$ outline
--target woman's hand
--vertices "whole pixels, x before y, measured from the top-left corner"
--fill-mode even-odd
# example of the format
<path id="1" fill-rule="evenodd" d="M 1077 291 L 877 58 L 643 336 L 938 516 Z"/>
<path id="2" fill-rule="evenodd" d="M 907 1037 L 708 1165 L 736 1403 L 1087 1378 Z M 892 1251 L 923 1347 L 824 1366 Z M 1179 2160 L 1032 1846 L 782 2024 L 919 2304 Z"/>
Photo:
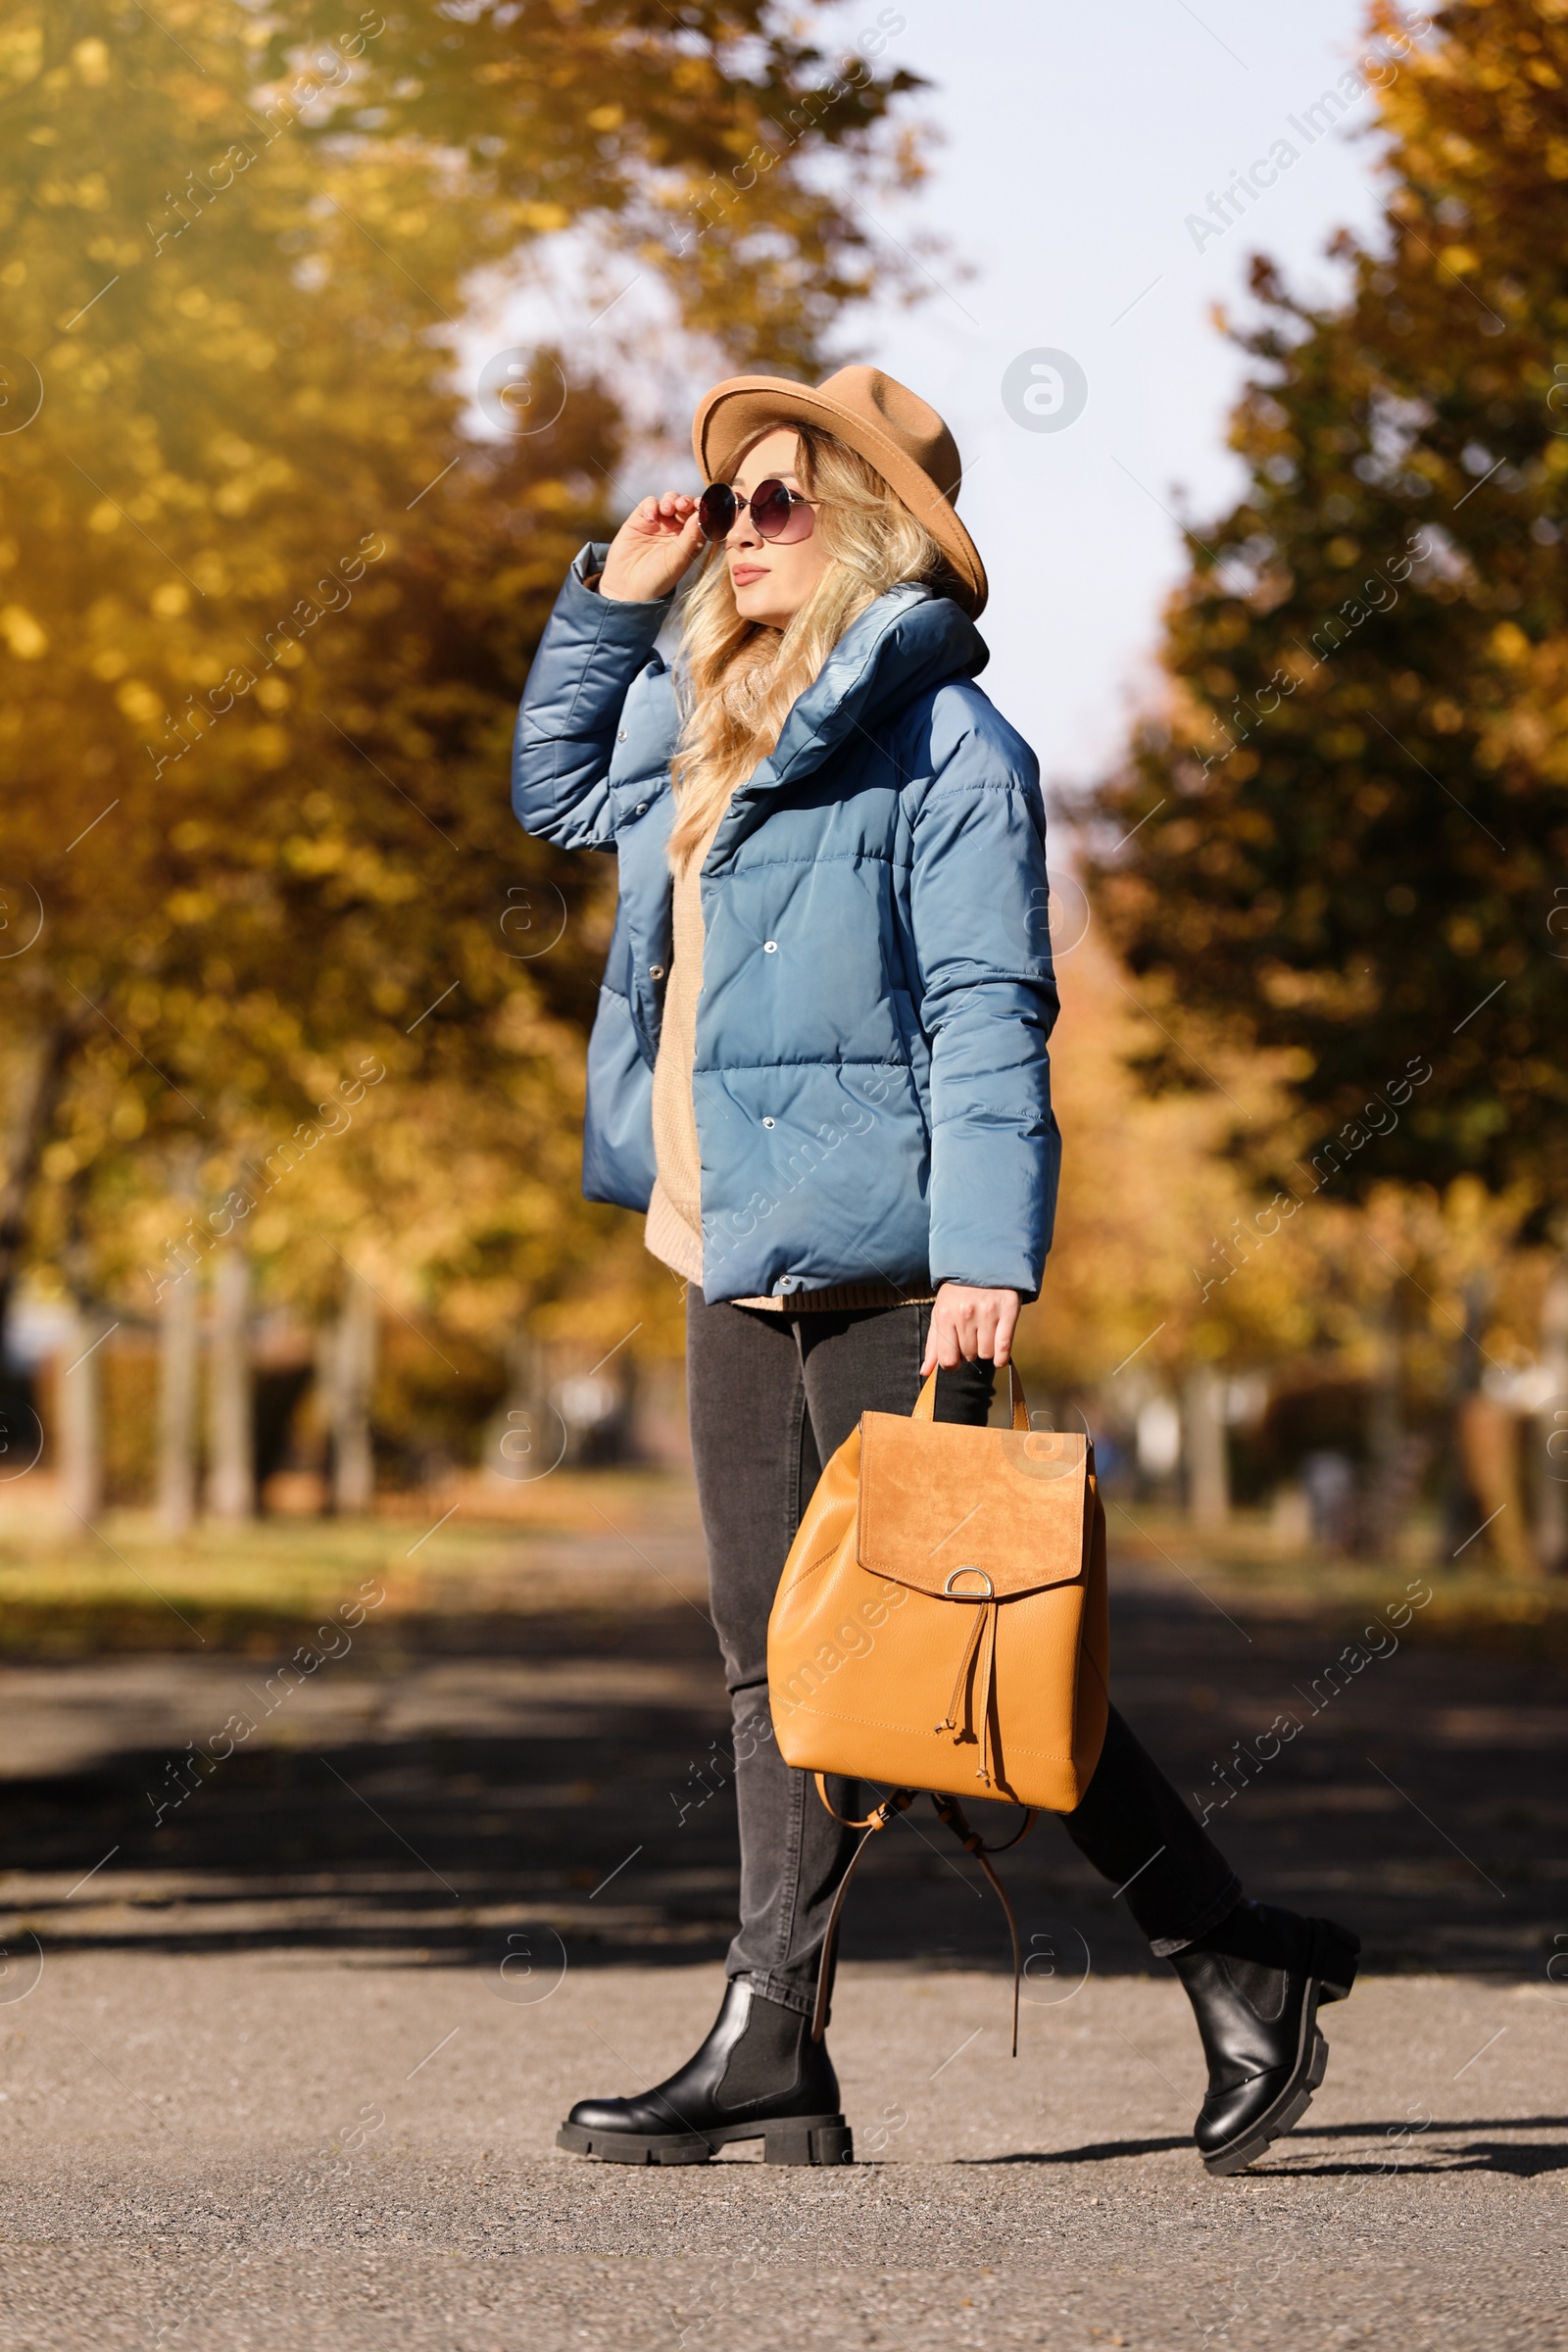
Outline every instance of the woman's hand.
<path id="1" fill-rule="evenodd" d="M 1009 1362 L 1011 1343 L 1019 1311 L 1019 1295 L 1011 1289 L 990 1289 L 946 1282 L 940 1286 L 932 1311 L 927 1344 L 920 1369 L 922 1378 L 938 1367 L 955 1369 L 961 1360 L 990 1359 L 999 1369 Z"/>
<path id="2" fill-rule="evenodd" d="M 622 524 L 612 543 L 599 583 L 600 592 L 612 600 L 632 602 L 659 601 L 671 593 L 702 545 L 697 502 L 686 494 L 668 493 L 644 499 Z"/>

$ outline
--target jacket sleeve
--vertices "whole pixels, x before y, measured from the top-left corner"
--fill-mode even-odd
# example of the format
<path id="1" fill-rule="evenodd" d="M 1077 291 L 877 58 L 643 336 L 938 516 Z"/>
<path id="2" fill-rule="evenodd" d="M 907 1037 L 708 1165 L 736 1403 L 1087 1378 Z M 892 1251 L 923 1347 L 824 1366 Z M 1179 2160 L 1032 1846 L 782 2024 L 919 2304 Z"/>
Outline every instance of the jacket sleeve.
<path id="1" fill-rule="evenodd" d="M 575 559 L 537 649 L 517 717 L 513 760 L 513 807 L 523 829 L 565 849 L 612 847 L 615 829 L 609 778 L 620 717 L 631 685 L 653 657 L 655 641 L 674 600 L 634 603 L 606 599 L 586 584 L 602 567 L 609 548 L 590 542 Z"/>
<path id="2" fill-rule="evenodd" d="M 1059 1167 L 1059 1136 L 1051 1106 L 1048 1042 L 1058 1007 L 1049 938 L 1044 808 L 1032 753 L 1007 729 L 1004 741 L 966 733 L 949 756 L 923 799 L 912 829 L 911 922 L 921 994 L 919 1012 L 931 1054 L 930 1272 L 932 1280 L 1015 1289 L 1027 1299 L 1038 1294 L 1052 1235 Z"/>

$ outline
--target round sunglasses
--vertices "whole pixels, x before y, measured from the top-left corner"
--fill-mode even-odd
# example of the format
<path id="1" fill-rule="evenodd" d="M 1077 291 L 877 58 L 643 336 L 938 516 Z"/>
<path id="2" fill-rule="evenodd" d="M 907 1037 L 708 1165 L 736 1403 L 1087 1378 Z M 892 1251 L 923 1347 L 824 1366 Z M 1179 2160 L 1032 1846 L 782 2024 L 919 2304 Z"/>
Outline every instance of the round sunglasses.
<path id="1" fill-rule="evenodd" d="M 730 485 L 718 482 L 709 484 L 699 500 L 698 513 L 703 538 L 712 544 L 726 539 L 742 510 L 749 508 L 758 535 L 765 541 L 785 545 L 800 543 L 810 536 L 814 527 L 814 502 L 791 490 L 781 481 L 771 476 L 759 484 L 749 498 L 739 497 Z"/>

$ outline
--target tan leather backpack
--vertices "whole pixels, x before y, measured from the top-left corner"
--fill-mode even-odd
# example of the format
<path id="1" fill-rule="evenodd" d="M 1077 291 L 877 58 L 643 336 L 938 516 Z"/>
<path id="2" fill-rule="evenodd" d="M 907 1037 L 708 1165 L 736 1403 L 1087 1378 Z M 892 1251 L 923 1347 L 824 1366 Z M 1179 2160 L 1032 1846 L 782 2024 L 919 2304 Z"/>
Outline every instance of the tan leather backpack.
<path id="1" fill-rule="evenodd" d="M 786 1763 L 814 1772 L 823 1803 L 828 1773 L 893 1786 L 893 1793 L 855 1827 L 877 1830 L 924 1789 L 1002 1893 L 982 1845 L 953 1800 L 958 1790 L 1033 1808 L 1071 1812 L 1081 1801 L 1099 1759 L 1107 1714 L 1108 1626 L 1104 1521 L 1090 1440 L 1080 1434 L 1033 1431 L 1016 1369 L 1011 1369 L 1011 1430 L 934 1422 L 935 1374 L 926 1381 L 909 1418 L 869 1411 L 826 1466 L 789 1552 L 769 1620 L 768 1679 L 775 1737 Z M 824 2012 L 836 1904 L 819 1987 L 817 2032 Z"/>

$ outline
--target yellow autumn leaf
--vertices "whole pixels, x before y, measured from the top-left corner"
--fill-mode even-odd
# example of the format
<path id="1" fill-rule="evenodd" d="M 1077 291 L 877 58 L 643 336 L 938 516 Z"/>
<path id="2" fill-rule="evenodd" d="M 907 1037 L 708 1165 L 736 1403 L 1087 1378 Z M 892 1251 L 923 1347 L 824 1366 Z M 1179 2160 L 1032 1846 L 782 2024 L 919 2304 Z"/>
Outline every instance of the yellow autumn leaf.
<path id="1" fill-rule="evenodd" d="M 47 632 L 25 608 L 18 604 L 10 604 L 0 610 L 0 631 L 12 653 L 22 660 L 31 661 L 39 659 L 48 649 L 50 640 Z"/>
<path id="2" fill-rule="evenodd" d="M 142 681 L 127 678 L 117 688 L 115 700 L 119 708 L 139 726 L 150 727 L 163 717 L 165 710 L 164 702 Z"/>

